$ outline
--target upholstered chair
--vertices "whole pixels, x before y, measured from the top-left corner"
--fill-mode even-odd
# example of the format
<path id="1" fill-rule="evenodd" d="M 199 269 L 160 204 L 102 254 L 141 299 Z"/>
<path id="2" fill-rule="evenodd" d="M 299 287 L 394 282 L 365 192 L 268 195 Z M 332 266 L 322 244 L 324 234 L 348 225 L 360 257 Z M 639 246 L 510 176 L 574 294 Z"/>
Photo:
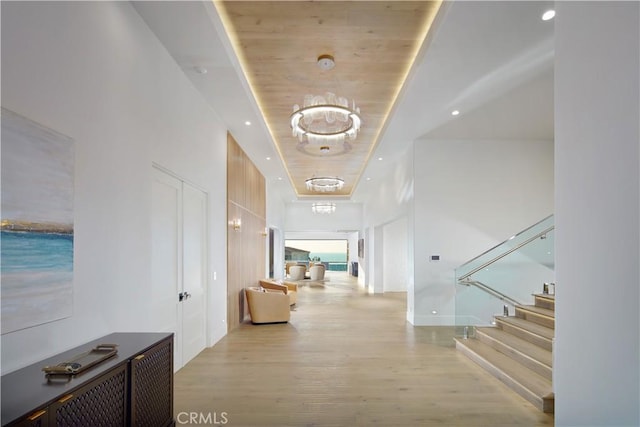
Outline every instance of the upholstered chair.
<path id="1" fill-rule="evenodd" d="M 310 275 L 310 280 L 313 281 L 317 281 L 324 280 L 325 273 L 325 269 L 324 265 L 320 264 L 318 264 L 311 267 L 310 267 L 309 271 Z"/>
<path id="2" fill-rule="evenodd" d="M 288 275 L 290 274 L 290 267 L 298 264 L 295 262 L 287 262 L 285 265 L 285 274 Z"/>
<path id="3" fill-rule="evenodd" d="M 279 282 L 274 279 L 264 279 L 259 281 L 260 286 L 268 290 L 272 290 L 284 292 L 285 294 L 289 296 L 290 301 L 290 305 L 296 304 L 297 300 L 297 293 L 298 287 L 297 283 L 287 281 Z"/>
<path id="4" fill-rule="evenodd" d="M 295 266 L 291 266 L 289 270 L 289 278 L 291 281 L 295 281 L 304 280 L 306 271 L 306 266 L 296 265 Z"/>
<path id="5" fill-rule="evenodd" d="M 256 324 L 269 323 L 277 323 L 288 322 L 290 319 L 290 309 L 289 296 L 280 291 L 268 291 L 263 288 L 253 287 L 245 288 L 245 293 L 252 323 Z"/>

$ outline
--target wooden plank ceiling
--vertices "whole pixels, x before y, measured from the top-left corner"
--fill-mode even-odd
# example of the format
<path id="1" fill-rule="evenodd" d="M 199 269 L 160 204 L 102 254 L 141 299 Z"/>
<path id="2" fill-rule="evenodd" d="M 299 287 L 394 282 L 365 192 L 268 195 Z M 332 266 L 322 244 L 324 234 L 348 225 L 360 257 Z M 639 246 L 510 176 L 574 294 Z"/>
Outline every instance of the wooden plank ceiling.
<path id="1" fill-rule="evenodd" d="M 231 1 L 215 2 L 255 97 L 260 107 L 298 196 L 350 196 L 356 185 L 377 143 L 381 131 L 440 5 L 440 1 Z M 302 105 L 305 94 L 322 95 L 328 91 L 346 98 L 360 108 L 362 121 L 361 131 L 346 151 L 340 146 L 334 147 L 327 153 L 319 151 L 319 145 L 300 145 L 290 129 L 290 117 L 295 104 Z M 343 189 L 333 194 L 319 194 L 306 189 L 305 180 L 314 176 L 341 177 L 345 182 Z M 317 66 L 318 56 L 326 54 L 335 57 L 335 68 L 326 72 Z"/>

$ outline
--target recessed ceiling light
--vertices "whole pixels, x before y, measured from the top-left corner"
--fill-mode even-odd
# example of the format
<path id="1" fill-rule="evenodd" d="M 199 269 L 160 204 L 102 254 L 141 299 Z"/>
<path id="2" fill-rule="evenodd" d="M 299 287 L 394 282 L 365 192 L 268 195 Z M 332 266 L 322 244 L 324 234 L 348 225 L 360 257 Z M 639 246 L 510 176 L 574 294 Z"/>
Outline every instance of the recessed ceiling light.
<path id="1" fill-rule="evenodd" d="M 200 66 L 195 66 L 194 69 L 195 72 L 199 74 L 207 74 L 208 70 L 204 67 Z"/>
<path id="2" fill-rule="evenodd" d="M 370 181 L 371 179 L 371 177 L 367 177 L 366 180 L 366 181 Z"/>
<path id="3" fill-rule="evenodd" d="M 434 314 L 434 315 L 438 313 L 437 310 L 432 310 L 431 313 Z"/>
<path id="4" fill-rule="evenodd" d="M 553 19 L 555 16 L 555 10 L 549 10 L 543 13 L 542 18 L 543 21 L 547 21 Z"/>
<path id="5" fill-rule="evenodd" d="M 271 157 L 266 157 L 266 160 L 271 160 Z"/>
<path id="6" fill-rule="evenodd" d="M 459 110 L 455 110 L 451 112 L 451 115 L 456 116 L 460 114 Z"/>
<path id="7" fill-rule="evenodd" d="M 379 161 L 383 160 L 383 157 L 378 157 L 378 159 Z"/>
<path id="8" fill-rule="evenodd" d="M 326 54 L 322 54 L 324 55 L 320 55 L 317 59 L 317 64 L 319 68 L 326 71 L 326 70 L 330 70 L 334 68 L 335 66 L 335 61 L 333 56 Z"/>
<path id="9" fill-rule="evenodd" d="M 245 121 L 245 125 L 248 126 L 252 125 L 251 124 L 251 122 L 249 121 Z"/>
<path id="10" fill-rule="evenodd" d="M 283 178 L 282 177 L 278 177 L 278 180 L 281 181 L 282 181 Z"/>

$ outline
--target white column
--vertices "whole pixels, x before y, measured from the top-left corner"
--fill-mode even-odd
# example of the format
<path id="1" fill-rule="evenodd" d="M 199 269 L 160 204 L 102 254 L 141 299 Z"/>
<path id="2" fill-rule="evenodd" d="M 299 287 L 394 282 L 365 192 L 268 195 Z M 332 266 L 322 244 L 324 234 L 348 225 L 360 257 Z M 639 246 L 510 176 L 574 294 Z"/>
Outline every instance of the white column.
<path id="1" fill-rule="evenodd" d="M 554 373 L 556 400 L 556 426 L 639 426 L 640 319 L 639 268 L 640 247 L 639 130 L 639 60 L 639 2 L 556 2 L 555 35 L 556 44 L 555 76 L 556 278 L 556 335 Z"/>

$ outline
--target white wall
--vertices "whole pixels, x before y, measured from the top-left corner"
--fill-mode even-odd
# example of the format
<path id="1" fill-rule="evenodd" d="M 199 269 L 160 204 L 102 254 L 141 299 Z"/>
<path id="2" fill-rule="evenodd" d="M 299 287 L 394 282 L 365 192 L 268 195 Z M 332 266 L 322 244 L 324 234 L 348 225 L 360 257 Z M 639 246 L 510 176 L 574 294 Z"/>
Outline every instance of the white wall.
<path id="1" fill-rule="evenodd" d="M 278 196 L 277 191 L 272 183 L 266 182 L 266 223 L 268 228 L 274 229 L 274 278 L 280 279 L 284 278 L 284 235 L 285 227 L 284 223 L 286 208 L 285 204 L 282 199 Z M 268 237 L 266 240 L 267 248 L 266 252 L 267 259 L 265 260 L 266 264 L 265 271 L 268 276 L 269 271 L 268 260 L 269 256 Z"/>
<path id="2" fill-rule="evenodd" d="M 384 252 L 384 227 L 396 221 L 405 221 L 406 227 L 406 251 L 402 252 L 407 256 L 404 267 L 405 277 L 398 277 L 398 282 L 404 282 L 408 293 L 407 302 L 408 317 L 413 315 L 413 240 L 414 236 L 413 219 L 414 186 L 413 167 L 413 148 L 410 147 L 389 165 L 389 172 L 382 181 L 366 181 L 359 185 L 369 187 L 368 191 L 371 195 L 365 204 L 363 224 L 363 234 L 365 241 L 365 257 L 361 260 L 359 280 L 369 292 L 384 292 L 384 273 L 385 269 Z"/>
<path id="3" fill-rule="evenodd" d="M 407 281 L 408 273 L 407 269 L 408 257 L 408 225 L 406 216 L 383 226 L 383 292 L 400 292 L 407 291 Z"/>
<path id="4" fill-rule="evenodd" d="M 285 213 L 285 227 L 287 232 L 311 231 L 312 232 L 321 231 L 325 232 L 348 231 L 360 230 L 362 226 L 362 210 L 363 208 L 361 203 L 342 202 L 336 201 L 336 211 L 332 214 L 314 214 L 311 209 L 312 201 L 306 202 L 287 203 Z"/>
<path id="5" fill-rule="evenodd" d="M 369 291 L 375 293 L 383 293 L 384 291 L 384 252 L 384 225 L 378 225 L 373 230 L 373 236 L 370 254 L 368 259 L 373 261 L 373 270 L 372 279 L 369 284 Z"/>
<path id="6" fill-rule="evenodd" d="M 416 142 L 414 147 L 415 171 L 415 260 L 414 290 L 415 306 L 414 325 L 455 325 L 455 298 L 454 269 L 463 263 L 553 213 L 553 143 L 549 141 L 494 141 L 448 140 L 442 141 L 422 140 Z M 440 255 L 440 261 L 430 261 L 431 255 Z"/>
<path id="7" fill-rule="evenodd" d="M 639 120 L 640 6 L 639 2 L 556 2 L 555 45 L 556 225 L 556 338 L 554 352 L 555 422 L 557 426 L 640 426 L 640 374 L 639 261 L 640 257 L 639 200 Z"/>
<path id="8" fill-rule="evenodd" d="M 226 131 L 221 123 L 130 5 L 124 2 L 2 2 L 2 106 L 74 139 L 76 147 L 75 192 L 74 291 L 72 317 L 2 336 L 2 374 L 114 331 L 153 331 L 148 314 L 151 273 L 150 220 L 152 163 L 157 163 L 207 191 L 210 203 L 210 272 L 217 272 L 217 281 L 210 282 L 208 343 L 214 343 L 226 333 Z"/>

